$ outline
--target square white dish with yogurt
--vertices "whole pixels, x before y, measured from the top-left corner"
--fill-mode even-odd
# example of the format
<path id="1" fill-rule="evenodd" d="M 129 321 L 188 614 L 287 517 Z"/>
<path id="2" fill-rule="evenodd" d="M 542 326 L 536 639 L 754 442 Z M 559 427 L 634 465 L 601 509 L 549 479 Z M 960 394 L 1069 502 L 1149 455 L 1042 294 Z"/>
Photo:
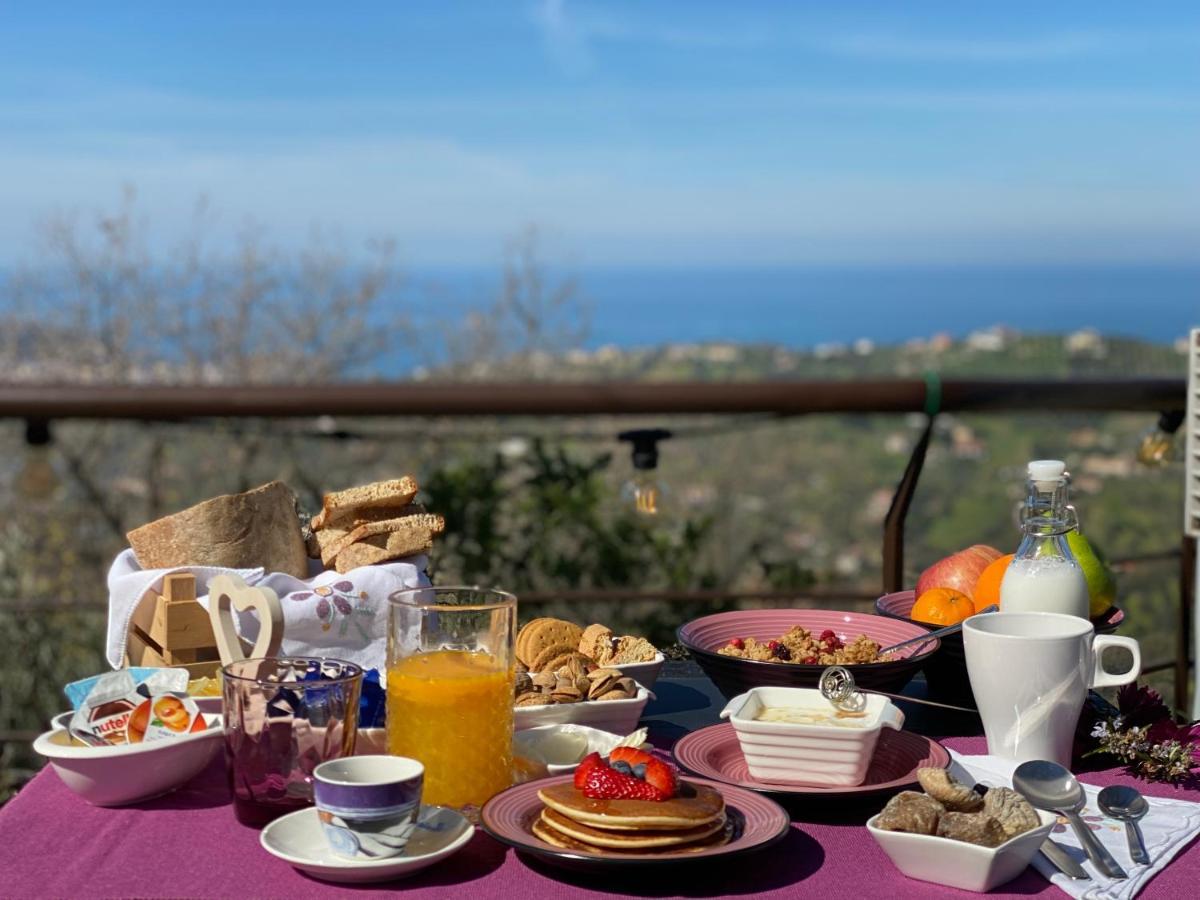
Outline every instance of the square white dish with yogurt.
<path id="1" fill-rule="evenodd" d="M 733 725 L 751 776 L 759 781 L 841 786 L 860 785 L 866 777 L 882 728 L 902 729 L 904 713 L 884 696 L 863 693 L 861 706 L 849 711 L 837 708 L 815 688 L 755 687 L 731 700 L 720 714 Z"/>

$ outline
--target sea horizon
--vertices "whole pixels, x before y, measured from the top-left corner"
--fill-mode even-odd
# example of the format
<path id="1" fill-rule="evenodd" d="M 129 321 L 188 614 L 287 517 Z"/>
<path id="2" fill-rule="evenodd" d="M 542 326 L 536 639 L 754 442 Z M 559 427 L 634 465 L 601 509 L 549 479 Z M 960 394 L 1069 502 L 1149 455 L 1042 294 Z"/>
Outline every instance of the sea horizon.
<path id="1" fill-rule="evenodd" d="M 1200 264 L 1111 264 L 1107 265 L 817 266 L 582 266 L 575 269 L 548 268 L 552 278 L 573 277 L 590 322 L 583 349 L 613 346 L 623 349 L 697 343 L 772 344 L 797 351 L 864 340 L 886 346 L 945 333 L 955 340 L 998 325 L 1022 333 L 1070 333 L 1089 328 L 1105 335 L 1172 344 L 1200 324 Z M 420 319 L 451 318 L 484 307 L 499 287 L 500 271 L 479 266 L 409 268 L 410 290 L 406 308 Z M 385 374 L 396 374 L 407 365 L 398 355 L 380 362 Z M 382 304 L 379 312 L 386 314 L 392 304 Z"/>

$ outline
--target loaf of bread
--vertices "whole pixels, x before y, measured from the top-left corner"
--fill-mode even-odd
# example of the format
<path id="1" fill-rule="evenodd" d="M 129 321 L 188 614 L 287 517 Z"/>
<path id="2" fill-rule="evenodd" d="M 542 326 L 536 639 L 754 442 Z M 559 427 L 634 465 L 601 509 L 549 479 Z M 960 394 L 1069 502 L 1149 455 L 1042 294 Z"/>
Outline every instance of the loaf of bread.
<path id="1" fill-rule="evenodd" d="M 219 496 L 135 529 L 126 534 L 139 565 L 144 569 L 197 565 L 242 568 L 262 567 L 269 572 L 280 572 L 304 579 L 308 573 L 308 558 L 292 491 L 283 482 L 275 481 L 244 493 Z"/>

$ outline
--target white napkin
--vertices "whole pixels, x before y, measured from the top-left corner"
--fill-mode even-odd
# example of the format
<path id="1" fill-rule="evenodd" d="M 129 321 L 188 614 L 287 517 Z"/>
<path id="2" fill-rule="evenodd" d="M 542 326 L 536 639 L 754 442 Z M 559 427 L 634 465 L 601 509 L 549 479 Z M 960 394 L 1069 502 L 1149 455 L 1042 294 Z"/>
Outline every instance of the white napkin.
<path id="1" fill-rule="evenodd" d="M 1034 857 L 1033 866 L 1052 883 L 1073 897 L 1088 900 L 1130 900 L 1200 832 L 1200 803 L 1147 796 L 1150 811 L 1139 822 L 1151 862 L 1149 866 L 1134 864 L 1130 857 L 1123 823 L 1103 816 L 1098 809 L 1097 798 L 1100 788 L 1085 784 L 1086 805 L 1081 814 L 1097 838 L 1109 851 L 1129 876 L 1126 880 L 1113 880 L 1098 872 L 1081 847 L 1071 826 L 1061 819 L 1063 831 L 1056 830 L 1049 836 L 1081 864 L 1091 877 L 1090 881 L 1069 879 L 1040 854 Z M 950 750 L 954 764 L 950 770 L 963 783 L 1010 787 L 1017 762 L 987 755 L 965 756 Z"/>
<path id="2" fill-rule="evenodd" d="M 108 574 L 109 605 L 106 656 L 113 668 L 122 667 L 130 622 L 137 607 L 144 597 L 161 592 L 164 575 L 186 571 L 196 575 L 198 601 L 207 609 L 207 587 L 211 579 L 222 573 L 236 574 L 248 584 L 269 587 L 277 593 L 283 611 L 284 635 L 280 653 L 285 655 L 330 656 L 354 662 L 366 669 L 385 669 L 389 594 L 399 590 L 428 586 L 425 556 L 357 568 L 345 574 L 325 570 L 314 560 L 309 579 L 303 580 L 281 573 L 267 573 L 262 569 L 230 569 L 207 567 L 141 570 L 130 548 L 118 555 Z M 235 613 L 239 634 L 252 643 L 258 634 L 258 621 L 252 613 Z"/>

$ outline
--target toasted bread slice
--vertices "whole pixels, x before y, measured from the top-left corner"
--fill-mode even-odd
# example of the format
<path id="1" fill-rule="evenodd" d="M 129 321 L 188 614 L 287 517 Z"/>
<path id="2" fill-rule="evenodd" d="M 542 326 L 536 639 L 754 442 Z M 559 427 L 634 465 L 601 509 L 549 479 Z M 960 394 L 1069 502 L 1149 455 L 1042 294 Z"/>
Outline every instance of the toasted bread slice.
<path id="1" fill-rule="evenodd" d="M 430 530 L 413 529 L 370 536 L 361 541 L 350 544 L 337 555 L 334 561 L 336 572 L 345 573 L 359 567 L 402 558 L 427 552 L 432 548 L 433 534 Z"/>
<path id="2" fill-rule="evenodd" d="M 409 475 L 399 479 L 379 482 L 324 494 L 322 510 L 311 520 L 311 527 L 315 532 L 331 524 L 333 520 L 355 511 L 384 507 L 403 507 L 413 500 L 419 488 L 415 480 Z"/>
<path id="3" fill-rule="evenodd" d="M 322 560 L 327 566 L 344 550 L 355 543 L 371 536 L 396 532 L 417 531 L 428 532 L 430 536 L 443 533 L 445 526 L 444 519 L 439 515 L 427 513 L 419 504 L 413 504 L 401 516 L 360 524 L 325 545 L 322 549 Z M 341 529 L 325 529 L 332 534 L 338 533 Z M 326 532 L 317 532 L 318 536 Z"/>

